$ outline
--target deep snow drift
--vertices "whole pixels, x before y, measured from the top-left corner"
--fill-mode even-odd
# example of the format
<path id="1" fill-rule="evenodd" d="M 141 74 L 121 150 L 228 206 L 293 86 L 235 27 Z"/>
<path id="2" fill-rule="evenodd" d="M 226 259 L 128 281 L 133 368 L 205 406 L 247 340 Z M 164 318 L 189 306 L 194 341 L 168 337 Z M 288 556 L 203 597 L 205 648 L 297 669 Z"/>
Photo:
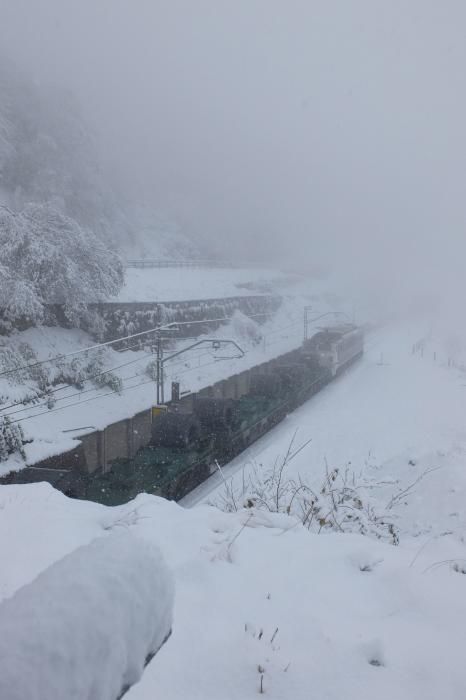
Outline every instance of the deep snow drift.
<path id="1" fill-rule="evenodd" d="M 146 660 L 156 653 L 170 633 L 172 623 L 173 591 L 172 577 L 155 545 L 120 529 L 73 551 L 54 564 L 0 605 L 0 697 L 4 700 L 57 700 L 64 699 L 115 700 L 122 690 L 134 684 L 141 676 Z"/>

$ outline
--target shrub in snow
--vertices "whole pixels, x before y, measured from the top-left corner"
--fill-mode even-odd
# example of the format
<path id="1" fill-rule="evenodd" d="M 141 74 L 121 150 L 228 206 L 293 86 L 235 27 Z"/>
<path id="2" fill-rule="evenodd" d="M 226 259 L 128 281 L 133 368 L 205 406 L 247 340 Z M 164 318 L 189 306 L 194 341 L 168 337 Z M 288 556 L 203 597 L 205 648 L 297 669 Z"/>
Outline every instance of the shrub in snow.
<path id="1" fill-rule="evenodd" d="M 86 369 L 84 365 L 82 357 L 77 356 L 70 361 L 64 358 L 61 358 L 56 361 L 57 372 L 53 379 L 53 384 L 70 384 L 77 388 L 82 390 L 87 377 Z"/>
<path id="2" fill-rule="evenodd" d="M 238 487 L 233 480 L 225 482 L 223 491 L 214 505 L 227 512 L 237 511 L 241 508 L 250 508 L 285 514 L 299 520 L 308 529 L 316 533 L 320 533 L 328 531 L 357 533 L 384 540 L 396 546 L 399 542 L 399 531 L 394 521 L 395 517 L 392 503 L 394 496 L 386 507 L 382 508 L 369 496 L 368 491 L 377 487 L 377 484 L 367 483 L 362 475 L 357 475 L 348 468 L 344 470 L 326 468 L 321 484 L 318 488 L 313 488 L 299 477 L 295 479 L 287 477 L 286 469 L 293 456 L 301 451 L 301 447 L 293 453 L 293 439 L 287 453 L 281 461 L 277 460 L 272 468 L 264 470 L 256 465 Z"/>
<path id="3" fill-rule="evenodd" d="M 20 395 L 16 394 L 16 400 L 26 405 L 44 399 L 44 405 L 50 409 L 54 407 L 57 397 L 54 392 L 54 387 L 61 384 L 71 385 L 80 390 L 84 388 L 86 382 L 89 381 L 99 388 L 108 388 L 118 393 L 122 391 L 123 384 L 121 378 L 113 372 L 104 370 L 104 363 L 105 353 L 101 350 L 95 352 L 82 354 L 71 359 L 62 357 L 53 363 L 35 364 L 39 360 L 32 348 L 24 342 L 17 345 L 0 343 L 0 371 L 7 371 L 6 379 L 11 383 L 20 385 Z M 7 396 L 0 396 L 0 406 L 9 400 Z"/>
<path id="4" fill-rule="evenodd" d="M 24 369 L 25 365 L 32 364 L 38 359 L 31 346 L 24 342 L 20 343 L 16 346 L 4 342 L 0 342 L 0 372 L 8 372 L 8 380 L 13 383 L 22 384 L 31 380 L 36 382 L 40 390 L 45 390 L 48 383 L 47 369 L 43 365 Z"/>
<path id="5" fill-rule="evenodd" d="M 10 454 L 19 453 L 24 460 L 26 456 L 23 445 L 24 443 L 24 434 L 21 426 L 17 423 L 11 423 L 9 416 L 0 417 L 0 461 L 6 461 Z"/>
<path id="6" fill-rule="evenodd" d="M 98 387 L 108 387 L 114 391 L 119 392 L 122 390 L 122 381 L 117 375 L 109 371 L 104 371 L 104 354 L 102 350 L 92 353 L 85 353 L 70 360 L 63 358 L 56 363 L 58 370 L 53 378 L 53 385 L 64 383 L 73 385 L 78 389 L 83 389 L 84 385 L 87 380 L 91 381 Z"/>
<path id="7" fill-rule="evenodd" d="M 100 538 L 64 557 L 0 605 L 0 697 L 5 700 L 115 700 L 140 678 L 145 664 L 164 642 L 171 631 L 174 589 L 172 578 L 157 548 L 125 531 Z"/>
<path id="8" fill-rule="evenodd" d="M 120 377 L 118 377 L 115 373 L 111 372 L 104 372 L 104 373 L 93 379 L 97 386 L 102 387 L 107 387 L 113 391 L 120 394 L 123 388 L 123 383 Z"/>

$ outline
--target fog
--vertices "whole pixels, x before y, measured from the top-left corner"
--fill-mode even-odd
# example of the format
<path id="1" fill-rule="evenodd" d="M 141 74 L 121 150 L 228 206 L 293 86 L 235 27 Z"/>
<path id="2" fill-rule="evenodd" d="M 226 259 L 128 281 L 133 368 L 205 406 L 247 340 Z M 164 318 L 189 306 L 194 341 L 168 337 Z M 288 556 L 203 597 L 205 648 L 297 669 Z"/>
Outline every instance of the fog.
<path id="1" fill-rule="evenodd" d="M 58 82 L 76 93 L 86 117 L 98 135 L 100 152 L 129 194 L 149 203 L 176 221 L 195 239 L 208 241 L 215 253 L 241 260 L 265 260 L 303 271 L 330 265 L 357 287 L 397 302 L 412 300 L 414 296 L 443 297 L 452 307 L 465 291 L 463 261 L 466 248 L 465 224 L 466 102 L 464 83 L 466 6 L 462 0 L 392 0 L 388 3 L 375 0 L 235 0 L 0 0 L 0 47 L 39 81 Z"/>

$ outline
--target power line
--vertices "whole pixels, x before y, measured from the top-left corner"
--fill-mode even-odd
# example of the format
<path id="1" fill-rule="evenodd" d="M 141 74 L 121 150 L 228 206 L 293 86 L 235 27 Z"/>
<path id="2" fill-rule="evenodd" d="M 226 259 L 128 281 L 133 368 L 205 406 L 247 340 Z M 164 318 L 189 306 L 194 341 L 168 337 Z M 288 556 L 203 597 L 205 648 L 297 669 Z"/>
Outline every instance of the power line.
<path id="1" fill-rule="evenodd" d="M 103 394 L 80 401 L 78 401 L 62 406 L 37 413 L 13 420 L 12 423 L 21 422 L 59 411 L 96 400 L 108 396 L 113 395 L 117 392 L 111 391 Z M 118 393 L 119 396 L 129 390 L 155 382 L 151 379 L 145 382 L 141 382 L 133 386 L 123 388 L 121 392 Z M 176 374 L 183 374 L 189 371 L 193 371 L 200 368 L 198 367 L 194 367 Z M 209 363 L 204 363 L 201 367 L 205 367 L 215 363 L 217 359 Z M 35 407 L 27 407 L 23 410 L 28 410 Z M 13 412 L 8 415 L 13 415 L 18 412 Z M 169 376 L 171 379 L 174 375 L 170 374 Z M 87 391 L 94 391 L 94 389 L 86 390 Z M 80 395 L 77 391 L 75 395 Z M 131 380 L 132 377 L 126 378 Z"/>
<path id="2" fill-rule="evenodd" d="M 125 387 L 119 392 L 111 391 L 99 395 L 83 401 L 79 401 L 56 408 L 48 409 L 39 413 L 35 413 L 10 422 L 14 423 L 34 418 L 36 417 L 68 408 L 111 395 L 115 395 L 119 396 L 128 390 L 153 382 L 152 378 L 150 381 L 140 383 L 135 386 Z M 75 392 L 58 399 L 60 401 L 77 397 L 87 393 L 99 391 L 100 387 L 94 387 L 89 389 Z M 26 411 L 33 410 L 45 406 L 47 402 L 45 401 L 34 406 L 27 406 L 4 415 L 7 417 Z M 152 353 L 145 353 L 145 357 L 141 357 L 118 366 L 104 371 L 98 374 L 103 374 L 128 365 L 136 363 L 152 356 Z M 181 372 L 176 372 L 168 375 L 169 378 L 213 364 L 218 360 L 212 362 L 203 364 L 198 367 L 193 367 L 186 369 Z M 140 375 L 136 374 L 129 377 L 121 378 L 124 382 Z M 196 354 L 196 358 L 212 354 L 208 352 Z M 172 364 L 184 364 L 180 361 Z M 59 387 L 57 391 L 67 387 Z"/>
<path id="3" fill-rule="evenodd" d="M 36 414 L 13 420 L 12 423 L 16 423 L 35 418 L 44 415 L 59 411 L 106 397 L 106 396 L 115 395 L 115 392 L 111 391 L 103 394 L 70 404 L 38 413 Z M 197 369 L 201 369 L 217 362 L 217 360 L 211 361 L 213 362 L 205 363 L 199 367 L 190 368 L 178 373 L 168 375 L 168 377 L 178 376 Z M 151 378 L 150 380 L 143 382 L 137 384 L 129 387 L 125 387 L 120 393 L 120 395 L 130 390 L 155 382 Z M 309 386 L 309 389 L 323 377 L 328 373 L 324 370 Z M 365 345 L 365 350 L 377 343 L 377 338 L 374 338 L 371 343 Z"/>
<path id="4" fill-rule="evenodd" d="M 80 354 L 121 342 L 153 333 L 159 332 L 164 330 L 175 329 L 175 327 L 180 326 L 212 323 L 232 320 L 232 316 L 214 319 L 207 319 L 191 321 L 175 322 L 170 322 L 151 329 L 101 343 L 67 353 L 56 355 L 56 356 L 25 365 L 0 371 L 0 377 L 16 372 L 30 369 L 39 366 L 43 364 L 50 363 Z M 254 318 L 270 316 L 274 314 L 270 313 L 251 314 L 248 318 Z"/>
<path id="5" fill-rule="evenodd" d="M 143 356 L 137 358 L 113 367 L 101 371 L 93 375 L 86 377 L 84 381 L 90 381 L 105 374 L 110 373 L 127 366 L 143 361 L 149 357 L 153 357 L 153 353 L 144 352 Z M 20 405 L 24 407 L 6 414 L 2 413 L 1 415 L 7 417 L 29 410 L 33 410 L 47 405 L 47 400 L 41 401 L 39 398 L 39 402 L 33 405 L 24 406 L 23 401 L 19 401 L 0 407 L 0 411 L 5 411 Z M 59 398 L 57 401 L 61 401 L 68 398 L 72 398 L 95 391 L 99 391 L 102 387 L 94 387 L 92 388 L 80 390 Z M 71 382 L 67 382 L 60 386 L 48 392 L 47 396 L 57 393 L 66 389 L 66 388 L 76 386 Z M 198 359 L 203 356 L 207 355 L 211 355 L 211 352 L 199 351 L 194 353 L 194 359 Z M 186 361 L 181 360 L 175 361 L 170 366 L 185 365 Z M 139 375 L 133 375 L 129 377 L 120 378 L 124 381 Z M 198 369 L 197 366 L 192 369 Z"/>
<path id="6" fill-rule="evenodd" d="M 56 402 L 68 399 L 73 399 L 88 393 L 100 391 L 104 387 L 94 387 L 74 392 L 56 399 Z M 26 406 L 20 409 L 16 410 L 4 415 L 6 417 L 10 417 L 19 413 L 32 410 L 39 409 L 47 405 L 47 400 L 31 406 Z M 121 381 L 127 381 L 139 376 L 139 373 L 125 377 L 121 377 Z M 123 392 L 124 388 L 121 391 L 113 390 L 113 394 L 119 395 Z M 33 417 L 41 414 L 33 414 L 27 417 Z M 133 362 L 136 362 L 144 358 L 139 358 L 140 359 Z M 81 403 L 81 400 L 76 403 Z"/>
<path id="7" fill-rule="evenodd" d="M 302 321 L 300 320 L 273 330 L 263 335 L 262 337 L 269 337 L 269 336 L 298 325 L 300 326 L 302 325 Z"/>
<path id="8" fill-rule="evenodd" d="M 229 317 L 219 318 L 215 319 L 197 320 L 193 321 L 173 322 L 173 325 L 179 326 L 180 325 L 192 325 L 213 322 L 228 321 L 233 319 L 233 315 Z M 271 312 L 265 312 L 261 313 L 255 314 L 248 315 L 250 314 L 244 314 L 248 318 L 254 318 L 270 316 L 275 315 Z"/>
<path id="9" fill-rule="evenodd" d="M 1 371 L 0 376 L 13 373 L 19 371 L 30 369 L 44 364 L 60 360 L 96 349 L 104 347 L 136 337 L 167 329 L 172 326 L 178 324 L 170 323 L 163 326 L 159 326 L 152 329 L 109 341 L 85 348 L 59 355 L 22 366 L 11 369 Z"/>
<path id="10" fill-rule="evenodd" d="M 86 377 L 83 381 L 90 381 L 98 377 L 124 367 L 141 361 L 152 354 L 145 352 L 143 356 L 138 358 L 107 369 L 105 369 L 93 375 Z M 47 392 L 47 396 L 57 393 L 66 389 L 66 388 L 75 386 L 74 382 L 63 382 L 61 386 Z M 17 401 L 5 406 L 0 406 L 0 411 L 4 411 L 19 405 L 24 405 L 22 401 Z M 79 391 L 74 394 L 77 395 L 85 392 Z M 30 406 L 23 409 L 26 410 L 29 408 L 33 408 L 36 406 Z M 6 415 L 13 415 L 15 412 Z M 61 398 L 67 398 L 66 396 Z M 98 390 L 97 386 L 96 390 Z"/>
<path id="11" fill-rule="evenodd" d="M 111 391 L 104 394 L 99 394 L 98 396 L 89 398 L 82 401 L 75 402 L 61 407 L 50 409 L 46 411 L 22 418 L 16 419 L 10 422 L 12 423 L 16 423 L 24 421 L 30 419 L 36 418 L 42 415 L 47 415 L 51 413 L 61 411 L 66 409 L 72 407 L 93 401 L 97 400 L 106 396 L 115 395 L 115 391 Z M 151 379 L 147 381 L 139 383 L 135 385 L 129 387 L 125 387 L 120 393 L 121 394 L 125 392 L 154 382 L 155 381 Z"/>

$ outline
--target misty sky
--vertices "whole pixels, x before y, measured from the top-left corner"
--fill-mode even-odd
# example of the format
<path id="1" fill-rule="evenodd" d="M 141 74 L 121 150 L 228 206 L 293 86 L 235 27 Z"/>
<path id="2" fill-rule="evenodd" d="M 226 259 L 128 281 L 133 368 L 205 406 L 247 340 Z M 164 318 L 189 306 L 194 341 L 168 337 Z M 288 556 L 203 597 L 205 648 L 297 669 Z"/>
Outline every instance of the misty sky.
<path id="1" fill-rule="evenodd" d="M 85 115 L 100 135 L 101 149 L 132 191 L 181 223 L 186 231 L 215 241 L 238 258 L 257 257 L 287 259 L 301 268 L 337 256 L 339 265 L 354 266 L 354 274 L 379 275 L 381 271 L 398 286 L 421 270 L 457 291 L 457 282 L 463 279 L 466 209 L 466 94 L 466 5 L 463 0 L 234 0 L 0 0 L 0 43 L 4 50 L 40 79 L 66 84 L 79 96 Z"/>

